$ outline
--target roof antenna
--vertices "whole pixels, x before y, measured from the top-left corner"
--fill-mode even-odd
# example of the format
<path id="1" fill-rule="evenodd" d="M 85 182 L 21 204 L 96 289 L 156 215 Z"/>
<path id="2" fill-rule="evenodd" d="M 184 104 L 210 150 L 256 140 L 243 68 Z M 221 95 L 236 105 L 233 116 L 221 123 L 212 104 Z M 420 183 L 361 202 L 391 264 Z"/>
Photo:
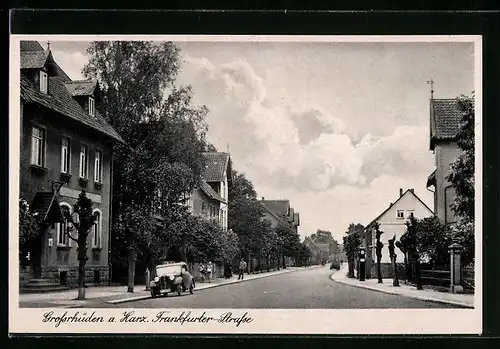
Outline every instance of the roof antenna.
<path id="1" fill-rule="evenodd" d="M 230 143 L 227 143 L 227 152 L 229 155 L 230 149 Z"/>
<path id="2" fill-rule="evenodd" d="M 432 100 L 433 100 L 434 92 L 434 83 L 433 79 L 430 80 L 429 81 L 428 79 L 427 84 L 430 84 L 431 85 L 430 98 Z"/>

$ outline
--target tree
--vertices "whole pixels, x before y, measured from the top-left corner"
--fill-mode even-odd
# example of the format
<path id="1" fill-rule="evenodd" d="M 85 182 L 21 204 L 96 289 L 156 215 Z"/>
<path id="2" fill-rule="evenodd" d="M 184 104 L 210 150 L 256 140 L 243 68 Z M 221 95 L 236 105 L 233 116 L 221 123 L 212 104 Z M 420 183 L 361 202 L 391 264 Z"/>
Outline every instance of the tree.
<path id="1" fill-rule="evenodd" d="M 276 228 L 276 232 L 279 238 L 279 246 L 280 256 L 282 259 L 282 265 L 285 270 L 286 266 L 286 262 L 285 261 L 286 257 L 292 257 L 296 255 L 299 249 L 300 242 L 300 238 L 297 232 L 292 228 L 290 224 L 286 223 L 279 223 Z"/>
<path id="2" fill-rule="evenodd" d="M 316 233 L 311 235 L 311 239 L 316 243 L 327 244 L 329 245 L 329 255 L 333 255 L 338 253 L 339 251 L 339 246 L 338 242 L 334 239 L 332 233 L 329 231 L 318 229 Z"/>
<path id="3" fill-rule="evenodd" d="M 456 196 L 454 203 L 452 205 L 452 209 L 457 216 L 468 222 L 474 222 L 474 207 L 475 191 L 474 187 L 475 183 L 474 173 L 475 153 L 475 146 L 474 134 L 475 122 L 474 95 L 471 97 L 462 96 L 458 98 L 458 104 L 459 108 L 462 113 L 461 125 L 456 140 L 458 146 L 462 152 L 451 166 L 451 172 L 448 179 L 455 190 Z"/>
<path id="4" fill-rule="evenodd" d="M 377 271 L 378 283 L 383 283 L 382 275 L 381 270 L 381 264 L 382 250 L 384 245 L 380 240 L 380 238 L 383 233 L 380 229 L 379 230 L 380 226 L 378 222 L 373 223 L 373 228 L 375 232 L 376 242 L 376 249 L 377 267 Z"/>
<path id="5" fill-rule="evenodd" d="M 123 235 L 120 241 L 127 241 L 130 264 L 135 264 L 138 249 L 142 247 L 150 261 L 154 253 L 146 246 L 152 246 L 151 241 L 165 241 L 168 237 L 154 234 L 166 235 L 173 218 L 180 218 L 184 216 L 173 213 L 199 181 L 204 167 L 201 153 L 208 147 L 205 137 L 207 129 L 205 119 L 208 110 L 205 106 L 198 107 L 192 106 L 192 89 L 188 86 L 173 86 L 180 66 L 178 47 L 171 42 L 106 42 L 100 41 L 91 43 L 87 51 L 90 60 L 83 70 L 84 76 L 98 79 L 102 97 L 98 105 L 104 117 L 120 134 L 126 143 L 115 145 L 113 156 L 113 222 L 121 221 L 127 224 L 117 224 L 112 235 Z M 137 214 L 142 210 L 147 212 L 145 220 L 155 221 L 151 217 L 155 214 L 171 217 L 158 230 L 154 224 L 144 224 L 141 234 L 137 228 L 128 228 L 127 223 L 138 222 Z M 133 276 L 130 272 L 136 266 L 129 264 L 129 279 Z"/>
<path id="6" fill-rule="evenodd" d="M 92 200 L 87 197 L 84 189 L 80 194 L 73 208 L 74 213 L 78 215 L 78 219 L 76 221 L 67 213 L 66 219 L 71 223 L 73 227 L 68 227 L 66 233 L 69 238 L 77 242 L 77 258 L 79 263 L 78 268 L 78 300 L 85 300 L 85 272 L 86 262 L 88 258 L 87 255 L 87 240 L 92 227 L 93 227 L 97 220 L 97 214 L 92 212 Z M 73 228 L 76 228 L 77 234 L 76 238 L 71 235 Z"/>
<path id="7" fill-rule="evenodd" d="M 28 252 L 29 245 L 40 233 L 40 224 L 37 219 L 37 213 L 32 213 L 29 206 L 28 202 L 24 199 L 20 198 L 19 201 L 19 249 L 20 253 Z"/>
<path id="8" fill-rule="evenodd" d="M 406 284 L 407 281 L 412 281 L 412 277 L 411 268 L 409 267 L 408 258 L 408 248 L 409 242 L 408 235 L 403 234 L 400 238 L 400 240 L 395 242 L 396 247 L 398 247 L 403 254 L 404 258 L 404 264 L 405 268 L 406 278 L 404 283 Z"/>
<path id="9" fill-rule="evenodd" d="M 218 261 L 224 263 L 230 263 L 238 255 L 239 251 L 239 242 L 237 234 L 230 230 L 222 230 L 222 232 L 216 236 L 218 256 Z"/>
<path id="10" fill-rule="evenodd" d="M 312 255 L 312 253 L 308 247 L 304 243 L 300 244 L 298 256 L 299 266 L 306 266 L 309 260 Z"/>
<path id="11" fill-rule="evenodd" d="M 412 263 L 415 268 L 415 277 L 417 290 L 421 290 L 423 289 L 421 281 L 420 272 L 420 267 L 419 254 L 417 246 L 418 242 L 418 234 L 417 232 L 419 227 L 419 223 L 414 217 L 410 217 L 410 221 L 406 223 L 407 227 L 407 230 L 409 238 L 409 250 L 411 251 L 410 255 L 412 256 Z"/>
<path id="12" fill-rule="evenodd" d="M 343 237 L 343 248 L 346 253 L 348 261 L 348 278 L 354 278 L 355 259 L 355 255 L 361 243 L 361 237 L 363 233 L 364 229 L 363 225 L 351 223 L 348 228 L 346 234 L 348 235 Z"/>
<path id="13" fill-rule="evenodd" d="M 390 259 L 393 272 L 393 286 L 397 287 L 399 286 L 399 282 L 397 266 L 396 262 L 397 256 L 395 252 L 395 245 L 396 237 L 395 234 L 393 238 L 388 240 L 389 244 L 389 247 L 388 245 Z"/>

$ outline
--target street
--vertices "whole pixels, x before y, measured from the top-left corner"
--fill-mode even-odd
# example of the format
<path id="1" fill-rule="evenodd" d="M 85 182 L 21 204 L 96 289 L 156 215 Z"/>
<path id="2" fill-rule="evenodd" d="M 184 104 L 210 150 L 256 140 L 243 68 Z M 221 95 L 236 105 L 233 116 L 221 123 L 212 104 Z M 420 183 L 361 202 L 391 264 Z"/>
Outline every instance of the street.
<path id="1" fill-rule="evenodd" d="M 98 308 L 228 308 L 258 308 L 267 309 L 271 308 L 280 309 L 294 308 L 317 309 L 403 308 L 448 308 L 454 306 L 424 301 L 359 288 L 338 283 L 329 279 L 332 272 L 326 265 L 325 267 L 307 269 L 280 275 L 272 276 L 260 279 L 217 287 L 196 292 L 192 295 L 186 293 L 180 297 L 174 294 L 164 297 L 117 304 L 102 303 L 92 306 Z"/>

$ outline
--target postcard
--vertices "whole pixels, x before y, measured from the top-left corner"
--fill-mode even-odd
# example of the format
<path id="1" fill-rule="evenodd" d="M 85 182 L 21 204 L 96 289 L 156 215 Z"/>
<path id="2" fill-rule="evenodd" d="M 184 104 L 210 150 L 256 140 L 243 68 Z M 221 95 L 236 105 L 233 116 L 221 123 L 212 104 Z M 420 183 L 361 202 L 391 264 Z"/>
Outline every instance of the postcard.
<path id="1" fill-rule="evenodd" d="M 100 334 L 110 333 L 169 334 L 474 334 L 482 332 L 482 133 L 482 56 L 480 36 L 226 36 L 12 35 L 10 50 L 9 175 L 9 333 Z"/>

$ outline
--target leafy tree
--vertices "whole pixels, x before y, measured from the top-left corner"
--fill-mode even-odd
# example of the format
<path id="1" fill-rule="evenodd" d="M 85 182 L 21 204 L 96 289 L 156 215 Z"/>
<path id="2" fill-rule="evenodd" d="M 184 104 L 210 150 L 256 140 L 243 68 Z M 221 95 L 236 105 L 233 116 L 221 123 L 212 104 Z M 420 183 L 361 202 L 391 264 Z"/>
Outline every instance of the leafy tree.
<path id="1" fill-rule="evenodd" d="M 358 249 L 361 243 L 361 236 L 363 235 L 364 227 L 362 224 L 357 224 L 351 223 L 348 228 L 346 234 L 348 235 L 343 237 L 343 247 L 347 257 L 348 261 L 348 277 L 354 278 L 354 272 L 355 256 Z"/>
<path id="2" fill-rule="evenodd" d="M 251 181 L 247 179 L 244 173 L 239 173 L 233 169 L 232 174 L 233 182 L 231 187 L 229 187 L 228 194 L 229 200 L 230 202 L 234 200 L 245 198 L 251 200 L 257 200 L 257 194 Z"/>
<path id="3" fill-rule="evenodd" d="M 474 103 L 474 95 L 471 97 L 461 96 L 458 100 L 458 104 L 462 114 L 462 118 L 460 128 L 457 137 L 457 145 L 462 151 L 451 167 L 452 170 L 448 178 L 456 193 L 455 201 L 452 205 L 452 209 L 457 216 L 465 220 L 465 222 L 474 222 L 474 205 L 475 191 L 474 187 L 475 183 L 474 175 L 475 151 L 474 147 L 475 143 L 474 138 L 475 116 Z"/>
<path id="4" fill-rule="evenodd" d="M 306 266 L 309 260 L 312 255 L 312 253 L 308 247 L 304 243 L 300 244 L 298 255 L 299 266 Z"/>
<path id="5" fill-rule="evenodd" d="M 327 244 L 329 245 L 329 254 L 332 255 L 336 254 L 340 251 L 338 242 L 334 239 L 332 233 L 329 231 L 318 229 L 316 233 L 311 235 L 311 239 L 316 243 Z"/>
<path id="6" fill-rule="evenodd" d="M 282 264 L 283 268 L 286 268 L 285 257 L 294 257 L 298 253 L 300 244 L 300 238 L 296 231 L 287 223 L 279 223 L 276 228 L 276 232 L 279 238 L 279 246 L 280 256 L 282 259 Z"/>
<path id="7" fill-rule="evenodd" d="M 76 221 L 67 212 L 65 217 L 74 227 L 68 226 L 66 233 L 69 238 L 77 242 L 77 258 L 79 263 L 78 268 L 78 285 L 79 287 L 77 299 L 81 300 L 85 299 L 85 272 L 86 262 L 88 258 L 87 255 L 87 240 L 92 227 L 93 227 L 97 220 L 97 213 L 92 213 L 92 200 L 87 197 L 84 189 L 80 194 L 73 208 L 74 213 L 78 214 L 78 218 Z M 76 238 L 72 236 L 72 230 L 76 227 L 77 234 Z"/>
<path id="8" fill-rule="evenodd" d="M 404 258 L 404 262 L 406 277 L 405 284 L 406 282 L 407 281 L 412 281 L 412 274 L 411 269 L 409 265 L 408 259 L 409 245 L 409 238 L 407 234 L 403 234 L 400 238 L 400 240 L 395 242 L 396 247 L 398 247 L 403 254 Z"/>
<path id="9" fill-rule="evenodd" d="M 415 269 L 415 277 L 417 290 L 421 290 L 423 289 L 421 281 L 420 270 L 420 260 L 418 248 L 418 237 L 419 223 L 417 219 L 413 217 L 410 217 L 410 221 L 406 223 L 409 242 L 409 246 L 410 254 L 412 258 L 412 264 Z"/>
<path id="10" fill-rule="evenodd" d="M 171 42 L 92 42 L 87 50 L 89 62 L 83 69 L 84 76 L 98 79 L 102 92 L 98 106 L 107 121 L 120 133 L 126 144 L 116 144 L 113 155 L 113 222 L 126 222 L 115 226 L 113 235 L 123 235 L 120 241 L 127 241 L 130 264 L 134 264 L 138 249 L 142 249 L 148 260 L 152 261 L 161 252 L 147 247 L 155 246 L 152 241 L 166 241 L 170 225 L 185 216 L 177 213 L 177 207 L 183 203 L 186 193 L 190 193 L 199 181 L 204 166 L 201 152 L 207 148 L 205 137 L 207 129 L 204 118 L 208 112 L 206 107 L 192 107 L 192 92 L 189 86 L 173 86 L 180 66 L 178 47 Z M 142 211 L 146 213 L 143 219 L 153 221 L 153 213 L 168 217 L 159 230 L 154 224 L 144 224 L 141 232 L 126 225 L 141 221 L 137 215 Z M 135 265 L 129 265 L 129 287 L 135 269 Z"/>
<path id="11" fill-rule="evenodd" d="M 216 236 L 217 245 L 218 257 L 217 261 L 225 263 L 230 263 L 238 255 L 239 251 L 239 242 L 237 234 L 230 230 L 222 230 L 221 233 Z"/>
<path id="12" fill-rule="evenodd" d="M 37 213 L 31 213 L 28 202 L 24 199 L 20 198 L 19 201 L 19 238 L 20 252 L 27 252 L 27 249 L 30 242 L 40 234 L 40 225 L 37 219 Z"/>

